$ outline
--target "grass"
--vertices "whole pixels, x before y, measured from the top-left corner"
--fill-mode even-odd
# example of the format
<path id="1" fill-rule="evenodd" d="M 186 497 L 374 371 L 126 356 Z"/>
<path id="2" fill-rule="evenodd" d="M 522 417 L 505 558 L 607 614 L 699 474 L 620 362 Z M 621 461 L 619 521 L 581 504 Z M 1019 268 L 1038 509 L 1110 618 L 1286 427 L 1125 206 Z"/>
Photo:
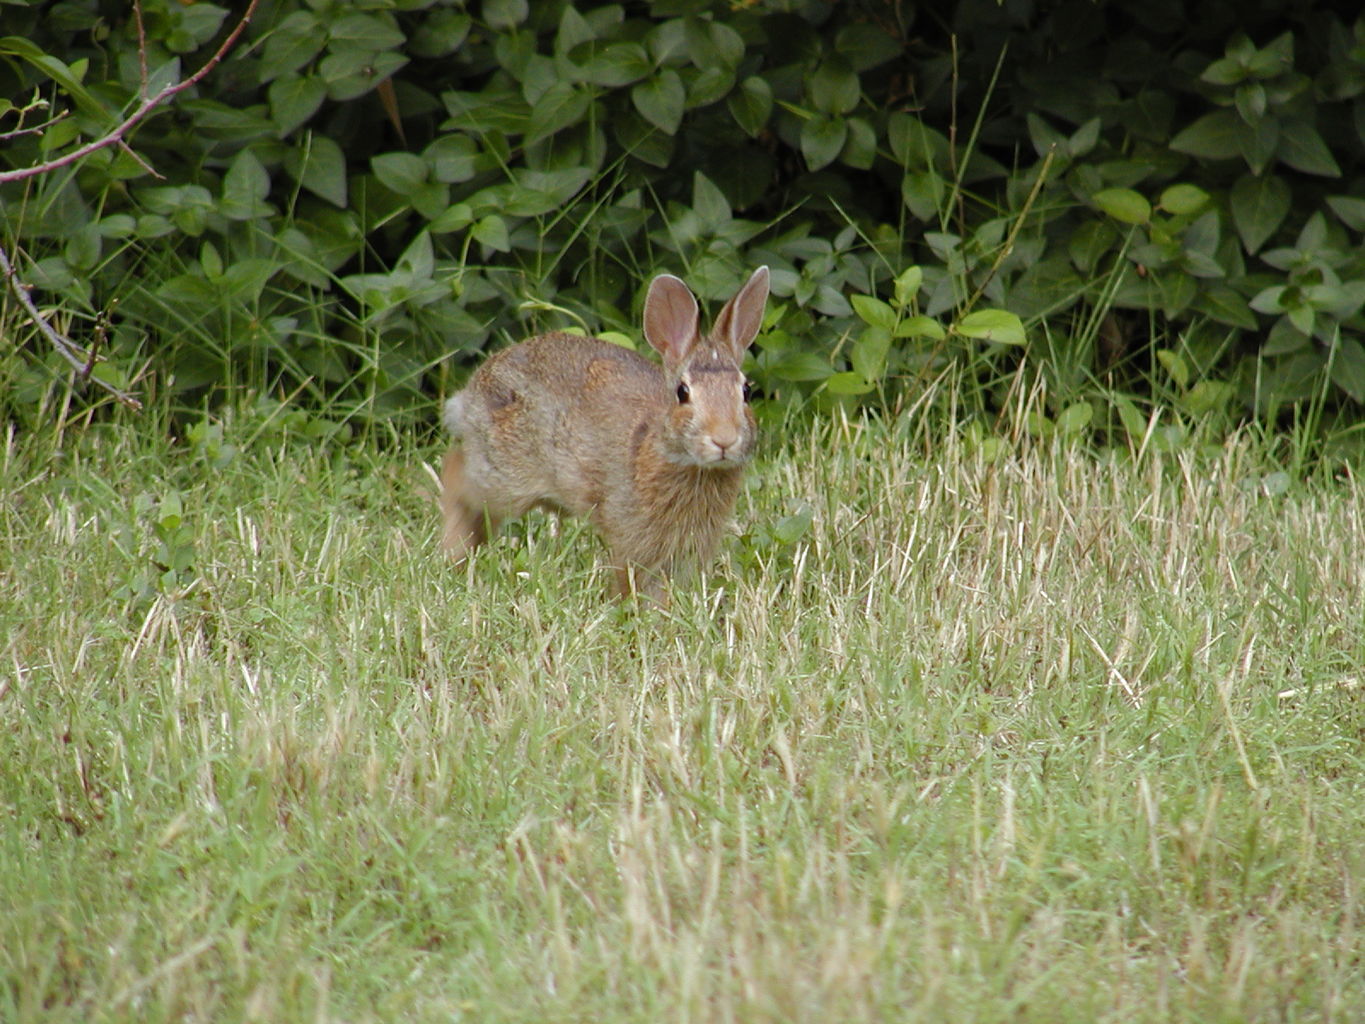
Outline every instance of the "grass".
<path id="1" fill-rule="evenodd" d="M 711 578 L 678 592 L 671 613 L 610 604 L 598 546 L 578 525 L 534 517 L 456 572 L 438 561 L 426 462 L 438 453 L 406 441 L 320 444 L 227 421 L 222 436 L 239 450 L 169 444 L 158 424 L 0 437 L 0 1020 L 948 1021 L 1354 1021 L 1364 1016 L 1365 733 L 1362 491 L 1354 479 L 1286 481 L 1247 438 L 1210 451 L 1106 457 L 1063 446 L 1021 446 L 994 458 L 922 425 L 835 419 L 773 431 L 740 508 L 741 525 L 770 524 L 808 502 L 814 525 L 791 545 L 736 537 Z"/>

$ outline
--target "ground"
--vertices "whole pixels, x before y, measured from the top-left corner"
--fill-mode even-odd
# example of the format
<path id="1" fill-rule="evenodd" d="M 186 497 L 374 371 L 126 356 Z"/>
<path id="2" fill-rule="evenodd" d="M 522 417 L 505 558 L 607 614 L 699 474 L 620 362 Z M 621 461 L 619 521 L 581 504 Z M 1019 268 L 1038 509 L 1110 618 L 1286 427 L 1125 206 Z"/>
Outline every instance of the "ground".
<path id="1" fill-rule="evenodd" d="M 988 445 L 833 417 L 768 440 L 739 505 L 737 532 L 709 576 L 677 591 L 670 611 L 612 602 L 600 547 L 586 528 L 536 514 L 455 570 L 441 561 L 428 473 L 437 448 L 308 442 L 225 425 L 224 444 L 190 446 L 114 425 L 0 440 L 0 1015 L 5 1020 L 1186 1021 L 1359 1020 L 1365 1011 L 1360 881 L 1365 877 L 1362 496 L 1355 479 L 1286 476 L 1252 439 L 1176 452 L 1098 452 L 1053 443 Z"/>

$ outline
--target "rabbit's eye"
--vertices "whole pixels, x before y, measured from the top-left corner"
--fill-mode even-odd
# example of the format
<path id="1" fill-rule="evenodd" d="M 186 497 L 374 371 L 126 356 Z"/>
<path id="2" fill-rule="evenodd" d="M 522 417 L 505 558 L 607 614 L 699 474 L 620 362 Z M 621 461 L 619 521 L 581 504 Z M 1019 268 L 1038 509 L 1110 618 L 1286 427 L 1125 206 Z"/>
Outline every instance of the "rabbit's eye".
<path id="1" fill-rule="evenodd" d="M 752 392 L 752 385 L 750 381 L 746 380 L 742 386 L 742 395 L 743 399 L 746 403 L 750 401 Z"/>
<path id="2" fill-rule="evenodd" d="M 687 404 L 690 398 L 690 387 L 684 382 L 678 384 L 676 394 L 680 404 Z"/>

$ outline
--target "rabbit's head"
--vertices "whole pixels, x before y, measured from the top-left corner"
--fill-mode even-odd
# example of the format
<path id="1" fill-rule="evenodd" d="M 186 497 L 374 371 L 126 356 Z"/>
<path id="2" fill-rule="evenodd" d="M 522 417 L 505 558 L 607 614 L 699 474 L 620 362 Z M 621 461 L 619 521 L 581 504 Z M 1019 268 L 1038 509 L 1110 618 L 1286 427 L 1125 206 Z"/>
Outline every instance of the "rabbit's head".
<path id="1" fill-rule="evenodd" d="M 769 286 L 768 267 L 760 267 L 722 310 L 705 339 L 699 333 L 697 301 L 679 278 L 665 274 L 652 280 L 644 307 L 643 323 L 646 339 L 661 354 L 670 394 L 666 426 L 659 439 L 662 452 L 671 462 L 708 468 L 739 468 L 751 459 L 757 434 L 753 411 L 748 407 L 749 385 L 742 372 L 743 356 L 761 327 Z"/>

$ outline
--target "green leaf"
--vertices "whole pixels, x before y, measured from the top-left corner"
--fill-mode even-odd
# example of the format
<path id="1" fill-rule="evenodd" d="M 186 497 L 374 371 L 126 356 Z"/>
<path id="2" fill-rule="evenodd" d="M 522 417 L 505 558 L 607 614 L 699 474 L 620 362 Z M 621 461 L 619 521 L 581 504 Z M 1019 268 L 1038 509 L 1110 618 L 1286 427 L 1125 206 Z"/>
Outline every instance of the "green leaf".
<path id="1" fill-rule="evenodd" d="M 1264 47 L 1251 53 L 1246 60 L 1247 67 L 1256 78 L 1271 79 L 1292 70 L 1294 59 L 1294 35 L 1292 30 L 1283 33 Z"/>
<path id="2" fill-rule="evenodd" d="M 1260 175 L 1270 166 L 1275 157 L 1277 149 L 1280 144 L 1280 119 L 1275 116 L 1266 116 L 1245 127 L 1238 143 L 1239 151 L 1252 173 Z"/>
<path id="3" fill-rule="evenodd" d="M 279 268 L 278 264 L 273 260 L 260 258 L 235 259 L 225 266 L 222 278 L 215 285 L 221 297 L 248 304 L 258 301 L 266 284 Z"/>
<path id="4" fill-rule="evenodd" d="M 714 233 L 724 227 L 733 218 L 730 204 L 723 192 L 708 178 L 698 170 L 693 177 L 692 208 L 701 222 L 704 231 Z"/>
<path id="5" fill-rule="evenodd" d="M 852 117 L 847 120 L 848 136 L 840 155 L 841 162 L 856 169 L 869 170 L 874 164 L 877 156 L 876 135 L 872 125 L 861 117 Z"/>
<path id="6" fill-rule="evenodd" d="M 780 543 L 784 545 L 790 545 L 795 543 L 805 535 L 813 521 L 813 508 L 808 504 L 802 506 L 798 511 L 778 521 L 773 528 L 773 536 Z"/>
<path id="7" fill-rule="evenodd" d="M 1197 186 L 1182 183 L 1170 186 L 1162 192 L 1158 205 L 1162 210 L 1178 216 L 1196 214 L 1210 202 L 1209 194 Z"/>
<path id="8" fill-rule="evenodd" d="M 1170 149 L 1204 159 L 1215 160 L 1235 158 L 1241 154 L 1240 142 L 1247 129 L 1235 112 L 1228 110 L 1221 110 L 1202 116 L 1170 140 Z"/>
<path id="9" fill-rule="evenodd" d="M 305 143 L 286 155 L 286 166 L 305 189 L 341 208 L 345 208 L 347 204 L 347 180 L 344 155 L 339 145 L 329 137 L 318 135 L 310 135 Z"/>
<path id="10" fill-rule="evenodd" d="M 853 345 L 850 355 L 850 360 L 853 370 L 865 380 L 871 382 L 879 381 L 883 375 L 892 338 L 889 330 L 883 327 L 868 327 L 861 334 L 857 342 Z"/>
<path id="11" fill-rule="evenodd" d="M 588 83 L 608 88 L 618 88 L 638 81 L 646 77 L 653 69 L 643 45 L 633 42 L 611 43 L 593 54 L 582 69 Z"/>
<path id="12" fill-rule="evenodd" d="M 1353 337 L 1342 335 L 1337 337 L 1337 344 L 1331 367 L 1331 379 L 1358 403 L 1365 403 L 1365 348 Z"/>
<path id="13" fill-rule="evenodd" d="M 312 11 L 297 10 L 286 17 L 267 35 L 261 58 L 260 81 L 267 82 L 296 71 L 316 57 L 326 45 L 327 35 L 318 18 Z"/>
<path id="14" fill-rule="evenodd" d="M 898 162 L 908 169 L 925 169 L 942 166 L 948 155 L 949 147 L 947 137 L 924 124 L 919 118 L 904 113 L 894 113 L 887 121 L 887 139 Z"/>
<path id="15" fill-rule="evenodd" d="M 490 215 L 485 217 L 473 226 L 472 235 L 478 241 L 499 252 L 507 252 L 511 249 L 509 231 L 502 217 L 495 215 Z"/>
<path id="16" fill-rule="evenodd" d="M 588 92 L 575 86 L 569 82 L 556 82 L 532 106 L 524 144 L 530 145 L 582 121 L 590 108 L 592 100 Z"/>
<path id="17" fill-rule="evenodd" d="M 1039 156 L 1043 156 L 1055 148 L 1064 153 L 1067 141 L 1065 136 L 1054 128 L 1047 120 L 1035 113 L 1030 112 L 1025 119 L 1029 137 L 1035 151 Z"/>
<path id="18" fill-rule="evenodd" d="M 895 304 L 902 309 L 906 309 L 912 304 L 923 283 L 923 270 L 918 266 L 912 265 L 901 272 L 896 278 L 894 284 Z"/>
<path id="19" fill-rule="evenodd" d="M 513 28 L 526 20 L 529 14 L 528 0 L 484 0 L 482 7 L 483 18 L 491 29 L 502 30 Z"/>
<path id="20" fill-rule="evenodd" d="M 1082 430 L 1091 423 L 1094 415 L 1094 409 L 1088 401 L 1080 401 L 1069 406 L 1058 415 L 1056 422 L 1056 430 L 1065 435 L 1074 434 Z"/>
<path id="21" fill-rule="evenodd" d="M 1021 321 L 1017 315 L 1001 309 L 985 309 L 968 314 L 954 325 L 954 331 L 966 337 L 1009 345 L 1022 345 L 1026 343 L 1026 335 Z"/>
<path id="22" fill-rule="evenodd" d="M 1083 124 L 1067 141 L 1067 148 L 1072 157 L 1081 157 L 1091 152 L 1098 143 L 1100 131 L 1102 125 L 1101 118 L 1095 117 Z"/>
<path id="23" fill-rule="evenodd" d="M 809 169 L 813 171 L 826 166 L 837 158 L 845 143 L 849 131 L 845 119 L 820 116 L 803 121 L 800 138 L 801 148 Z"/>
<path id="24" fill-rule="evenodd" d="M 1180 262 L 1186 271 L 1193 276 L 1202 279 L 1222 278 L 1227 276 L 1226 270 L 1214 257 L 1198 251 L 1186 249 Z"/>
<path id="25" fill-rule="evenodd" d="M 421 281 L 431 277 L 435 269 L 434 252 L 429 231 L 420 231 L 397 261 L 397 270 Z"/>
<path id="26" fill-rule="evenodd" d="M 1068 255 L 1073 264 L 1083 273 L 1088 274 L 1094 273 L 1102 257 L 1113 248 L 1119 238 L 1119 231 L 1110 220 L 1096 218 L 1081 224 L 1072 232 L 1067 244 Z"/>
<path id="27" fill-rule="evenodd" d="M 1161 349 L 1156 351 L 1156 357 L 1173 381 L 1182 389 L 1188 387 L 1191 373 L 1188 364 L 1180 354 L 1170 349 Z"/>
<path id="28" fill-rule="evenodd" d="M 124 238 L 136 234 L 136 220 L 129 214 L 112 214 L 101 219 L 98 223 L 98 229 L 101 236 L 105 238 Z"/>
<path id="29" fill-rule="evenodd" d="M 368 93 L 407 64 L 407 57 L 393 51 L 377 52 L 362 48 L 357 44 L 349 42 L 347 49 L 332 52 L 320 62 L 318 72 L 327 86 L 329 98 L 339 101 L 354 99 Z"/>
<path id="30" fill-rule="evenodd" d="M 854 71 L 861 72 L 888 62 L 904 53 L 903 44 L 895 32 L 888 31 L 884 26 L 868 21 L 854 21 L 841 28 L 835 40 L 835 50 L 849 62 Z"/>
<path id="31" fill-rule="evenodd" d="M 832 374 L 825 378 L 824 387 L 829 393 L 839 395 L 859 395 L 868 393 L 876 387 L 875 382 L 869 381 L 857 372 L 846 371 Z"/>
<path id="32" fill-rule="evenodd" d="M 1284 285 L 1275 285 L 1263 289 L 1252 298 L 1249 303 L 1251 309 L 1266 314 L 1283 313 L 1286 309 L 1285 299 L 1292 294 L 1290 286 Z"/>
<path id="33" fill-rule="evenodd" d="M 1114 219 L 1126 224 L 1139 225 L 1149 223 L 1151 216 L 1151 206 L 1144 197 L 1132 189 L 1120 188 L 1103 189 L 1093 195 L 1092 199 L 1100 209 Z"/>
<path id="34" fill-rule="evenodd" d="M 773 103 L 772 91 L 766 80 L 757 76 L 751 76 L 743 81 L 728 99 L 728 107 L 737 124 L 751 137 L 757 136 L 767 123 L 771 114 Z"/>
<path id="35" fill-rule="evenodd" d="M 270 178 L 267 171 L 251 150 L 245 149 L 237 154 L 224 177 L 222 199 L 218 210 L 231 220 L 244 221 L 272 214 L 275 210 L 266 201 L 270 188 Z"/>
<path id="36" fill-rule="evenodd" d="M 669 136 L 676 134 L 680 125 L 685 105 L 685 91 L 679 76 L 673 69 L 665 68 L 653 77 L 634 86 L 631 92 L 631 98 L 636 109 L 644 118 Z"/>
<path id="37" fill-rule="evenodd" d="M 69 236 L 63 249 L 63 256 L 70 269 L 80 271 L 88 272 L 94 268 L 100 257 L 102 249 L 100 226 L 92 221 Z"/>
<path id="38" fill-rule="evenodd" d="M 426 183 L 429 175 L 429 168 L 425 160 L 415 154 L 404 152 L 392 152 L 376 155 L 371 160 L 371 168 L 382 185 L 400 196 L 406 196 Z"/>
<path id="39" fill-rule="evenodd" d="M 203 269 L 203 276 L 212 281 L 222 278 L 222 254 L 218 252 L 218 247 L 211 242 L 205 242 L 199 250 L 199 264 Z"/>
<path id="40" fill-rule="evenodd" d="M 1314 252 L 1324 247 L 1327 241 L 1327 226 L 1326 219 L 1321 210 L 1317 210 L 1306 220 L 1295 241 L 1295 247 L 1302 252 L 1309 253 Z"/>
<path id="41" fill-rule="evenodd" d="M 1338 220 L 1350 229 L 1359 233 L 1365 233 L 1365 199 L 1349 196 L 1332 196 L 1327 198 L 1327 204 L 1336 215 Z"/>
<path id="42" fill-rule="evenodd" d="M 429 230 L 433 233 L 444 233 L 464 229 L 472 223 L 474 218 L 472 209 L 468 203 L 457 203 L 450 206 L 428 224 Z"/>
<path id="43" fill-rule="evenodd" d="M 1249 75 L 1243 61 L 1227 57 L 1214 60 L 1200 76 L 1201 80 L 1210 84 L 1226 86 L 1235 85 L 1244 80 Z"/>
<path id="44" fill-rule="evenodd" d="M 932 222 L 936 219 L 947 189 L 947 181 L 937 170 L 908 171 L 902 178 L 902 198 L 905 205 L 917 219 Z"/>
<path id="45" fill-rule="evenodd" d="M 566 5 L 561 13 L 558 29 L 555 39 L 554 48 L 556 53 L 561 54 L 569 53 L 575 47 L 594 40 L 597 34 L 592 25 L 572 6 Z"/>
<path id="46" fill-rule="evenodd" d="M 1233 223 L 1247 253 L 1256 253 L 1282 224 L 1289 212 L 1291 204 L 1290 188 L 1279 176 L 1271 174 L 1256 176 L 1248 174 L 1243 176 L 1234 184 L 1230 194 L 1230 210 Z"/>
<path id="47" fill-rule="evenodd" d="M 466 11 L 448 10 L 434 10 L 411 35 L 407 45 L 408 50 L 415 56 L 427 59 L 441 58 L 456 51 L 468 36 L 472 21 Z"/>
<path id="48" fill-rule="evenodd" d="M 734 84 L 734 69 L 722 66 L 708 66 L 695 73 L 688 76 L 686 83 L 686 104 L 689 109 L 709 105 L 718 101 L 730 92 Z"/>
<path id="49" fill-rule="evenodd" d="M 315 114 L 326 97 L 326 87 L 321 80 L 313 76 L 302 76 L 291 73 L 276 79 L 269 87 L 268 95 L 271 117 L 280 138 L 286 137 Z"/>
<path id="50" fill-rule="evenodd" d="M 1235 95 L 1235 105 L 1239 115 L 1248 125 L 1255 125 L 1265 116 L 1267 109 L 1267 97 L 1265 88 L 1260 82 L 1244 83 L 1237 88 Z"/>
<path id="51" fill-rule="evenodd" d="M 834 373 L 828 361 L 811 350 L 793 349 L 782 352 L 768 369 L 777 379 L 795 382 L 823 381 Z"/>
<path id="52" fill-rule="evenodd" d="M 1125 432 L 1131 441 L 1141 443 L 1146 437 L 1149 425 L 1149 420 L 1137 407 L 1133 401 L 1125 396 L 1120 395 L 1115 397 L 1113 404 Z"/>
<path id="53" fill-rule="evenodd" d="M 857 106 L 861 95 L 859 78 L 846 61 L 840 57 L 834 56 L 822 61 L 808 82 L 809 97 L 815 109 L 829 115 L 847 114 Z"/>
<path id="54" fill-rule="evenodd" d="M 688 44 L 686 23 L 685 19 L 673 17 L 657 23 L 646 35 L 645 42 L 654 63 L 659 65 L 680 63 L 686 57 Z"/>
<path id="55" fill-rule="evenodd" d="M 430 163 L 434 180 L 447 184 L 467 181 L 477 173 L 480 154 L 479 148 L 473 139 L 464 134 L 447 134 L 437 137 L 424 151 L 423 156 Z"/>
<path id="56" fill-rule="evenodd" d="M 848 298 L 856 314 L 868 325 L 881 328 L 889 332 L 895 327 L 897 318 L 895 310 L 887 303 L 873 296 L 862 294 L 855 294 Z"/>
<path id="57" fill-rule="evenodd" d="M 1302 172 L 1327 177 L 1341 177 L 1341 169 L 1317 130 L 1305 120 L 1287 119 L 1282 124 L 1276 154 L 1281 161 Z"/>
<path id="58" fill-rule="evenodd" d="M 165 496 L 160 504 L 157 515 L 156 525 L 160 530 L 168 533 L 176 530 L 183 523 L 183 501 L 179 492 L 172 491 Z"/>
<path id="59" fill-rule="evenodd" d="M 406 43 L 406 36 L 389 17 L 359 12 L 353 12 L 337 18 L 331 22 L 329 29 L 330 42 L 345 41 L 356 42 L 374 51 L 395 49 Z"/>
<path id="60" fill-rule="evenodd" d="M 188 53 L 206 44 L 218 31 L 228 13 L 226 9 L 209 3 L 193 3 L 171 9 L 174 13 L 171 20 L 173 28 L 166 38 L 167 48 L 175 53 Z"/>
<path id="61" fill-rule="evenodd" d="M 936 319 L 923 315 L 917 315 L 902 319 L 894 330 L 894 336 L 899 338 L 910 337 L 927 337 L 933 340 L 938 341 L 945 339 L 947 334 L 946 330 Z"/>
<path id="62" fill-rule="evenodd" d="M 1301 304 L 1288 309 L 1286 315 L 1295 328 L 1305 335 L 1312 336 L 1316 323 L 1316 311 L 1311 305 Z"/>
<path id="63" fill-rule="evenodd" d="M 1200 293 L 1193 303 L 1193 308 L 1218 322 L 1247 330 L 1254 330 L 1259 323 L 1244 297 L 1228 285 L 1210 284 L 1201 289 Z"/>
<path id="64" fill-rule="evenodd" d="M 1195 416 L 1202 416 L 1214 411 L 1224 409 L 1235 394 L 1234 388 L 1226 382 L 1211 380 L 1199 380 L 1180 399 L 1180 406 Z"/>

